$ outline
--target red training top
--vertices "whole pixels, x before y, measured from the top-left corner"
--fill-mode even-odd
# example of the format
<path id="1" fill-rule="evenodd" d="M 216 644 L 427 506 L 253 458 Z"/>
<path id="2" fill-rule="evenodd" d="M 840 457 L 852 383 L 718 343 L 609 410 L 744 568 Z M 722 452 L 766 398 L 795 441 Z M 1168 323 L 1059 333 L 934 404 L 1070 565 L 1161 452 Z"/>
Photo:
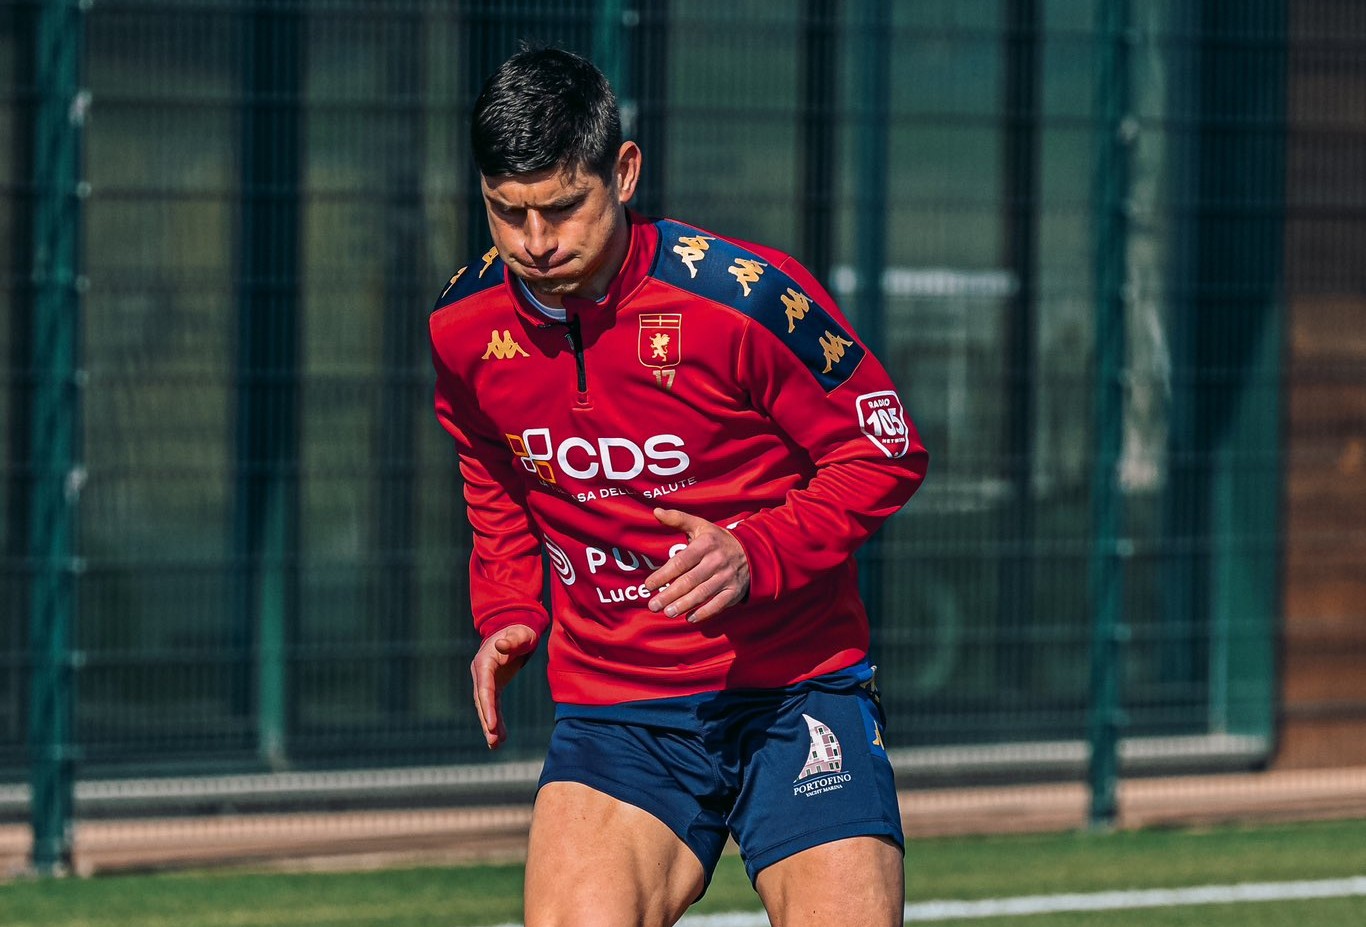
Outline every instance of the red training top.
<path id="1" fill-rule="evenodd" d="M 651 221 L 630 213 L 630 250 L 601 302 L 565 296 L 566 322 L 550 321 L 529 300 L 492 250 L 451 278 L 429 321 L 436 370 L 436 416 L 456 440 L 474 540 L 470 567 L 473 619 L 482 637 L 519 622 L 542 634 L 552 625 L 542 604 L 542 548 L 556 575 L 550 599 L 555 621 L 547 647 L 552 698 L 563 703 L 608 704 L 738 687 L 778 687 L 849 666 L 866 655 L 869 623 L 858 593 L 853 551 L 908 499 L 923 480 L 929 458 L 884 368 L 853 332 L 829 295 L 794 258 L 668 220 Z M 687 543 L 679 532 L 658 523 L 654 507 L 679 509 L 730 529 L 748 558 L 751 585 L 747 600 L 696 626 L 649 610 L 644 579 Z"/>

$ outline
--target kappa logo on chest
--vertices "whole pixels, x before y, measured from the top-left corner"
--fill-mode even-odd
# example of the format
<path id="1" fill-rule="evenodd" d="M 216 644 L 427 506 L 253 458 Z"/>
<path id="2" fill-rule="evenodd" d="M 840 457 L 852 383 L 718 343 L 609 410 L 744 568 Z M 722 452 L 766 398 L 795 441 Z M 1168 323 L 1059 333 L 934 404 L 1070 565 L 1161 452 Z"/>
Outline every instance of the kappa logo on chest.
<path id="1" fill-rule="evenodd" d="M 529 356 L 525 350 L 512 336 L 510 330 L 504 330 L 500 332 L 493 330 L 488 344 L 480 359 L 487 360 L 493 359 L 502 360 Z"/>

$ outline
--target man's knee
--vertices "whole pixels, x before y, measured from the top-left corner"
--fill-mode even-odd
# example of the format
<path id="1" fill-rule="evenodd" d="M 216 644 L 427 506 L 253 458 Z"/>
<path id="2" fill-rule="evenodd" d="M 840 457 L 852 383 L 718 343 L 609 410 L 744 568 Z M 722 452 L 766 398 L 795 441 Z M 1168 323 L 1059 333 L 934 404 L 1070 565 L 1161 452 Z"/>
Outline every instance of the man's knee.
<path id="1" fill-rule="evenodd" d="M 869 927 L 899 927 L 903 922 L 904 898 L 904 866 L 901 848 L 889 838 L 865 836 L 845 839 L 809 848 L 770 866 L 759 873 L 756 886 L 773 921 L 789 927 L 804 927 L 834 923 L 860 924 Z"/>
<path id="2" fill-rule="evenodd" d="M 582 880 L 572 885 L 565 883 L 552 887 L 542 882 L 538 890 L 528 884 L 525 899 L 524 924 L 528 927 L 642 927 L 669 927 L 677 922 L 689 904 L 680 897 L 669 898 L 670 892 L 664 884 L 644 884 L 625 876 L 619 878 L 605 872 L 601 878 Z"/>
<path id="3" fill-rule="evenodd" d="M 629 907 L 623 908 L 604 903 L 602 899 L 585 903 L 580 900 L 557 898 L 534 906 L 528 901 L 524 915 L 524 927 L 622 927 L 626 925 L 649 924 L 656 923 L 644 913 Z"/>
<path id="4" fill-rule="evenodd" d="M 543 788 L 534 812 L 525 886 L 525 922 L 528 927 L 619 927 L 626 924 L 665 927 L 674 924 L 700 892 L 705 879 L 701 863 L 677 837 L 657 819 L 642 810 L 577 783 L 554 783 Z"/>

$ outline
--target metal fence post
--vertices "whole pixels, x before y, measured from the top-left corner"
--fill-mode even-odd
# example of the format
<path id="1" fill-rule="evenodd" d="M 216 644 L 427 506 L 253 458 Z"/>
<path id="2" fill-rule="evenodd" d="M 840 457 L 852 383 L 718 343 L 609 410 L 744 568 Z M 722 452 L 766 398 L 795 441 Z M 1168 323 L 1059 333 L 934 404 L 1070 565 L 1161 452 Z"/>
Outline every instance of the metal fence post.
<path id="1" fill-rule="evenodd" d="M 1274 729 L 1275 663 L 1272 644 L 1279 607 L 1282 481 L 1280 371 L 1283 331 L 1286 34 L 1288 13 L 1285 0 L 1262 0 L 1236 5 L 1202 4 L 1199 179 L 1193 315 L 1195 363 L 1207 380 L 1192 396 L 1194 425 L 1206 469 L 1197 491 L 1205 496 L 1205 531 L 1212 541 L 1205 561 L 1209 616 L 1209 721 L 1211 730 L 1270 738 Z"/>
<path id="2" fill-rule="evenodd" d="M 270 768 L 285 765 L 289 711 L 288 652 L 298 605 L 299 481 L 298 473 L 300 320 L 299 313 L 301 132 L 300 99 L 304 67 L 303 14 L 291 8 L 277 10 L 268 6 L 247 13 L 242 150 L 239 310 L 237 442 L 237 478 L 234 541 L 239 568 L 237 603 L 239 639 L 249 643 L 255 671 L 240 688 L 241 709 L 254 708 L 260 756 Z"/>
<path id="3" fill-rule="evenodd" d="M 75 613 L 75 585 L 80 566 L 76 543 L 77 507 L 84 476 L 79 445 L 81 374 L 79 360 L 81 202 L 88 190 L 81 180 L 81 144 L 88 94 L 79 87 L 85 5 L 63 0 L 49 0 L 41 6 L 36 20 L 34 57 L 36 97 L 32 170 L 35 199 L 32 230 L 33 342 L 33 384 L 31 417 L 32 493 L 29 526 L 29 554 L 32 565 L 30 650 L 32 658 L 30 721 L 32 864 L 41 875 L 57 875 L 70 871 L 74 804 L 73 683 L 72 629 Z"/>
<path id="4" fill-rule="evenodd" d="M 624 32 L 627 27 L 625 16 L 627 11 L 624 0 L 597 0 L 593 21 L 592 59 L 607 78 L 617 96 L 622 118 L 624 135 L 628 138 L 633 136 L 635 108 L 630 86 L 630 70 L 626 64 Z M 632 11 L 632 16 L 638 20 L 638 15 Z"/>
<path id="5" fill-rule="evenodd" d="M 1015 277 L 1015 290 L 1009 299 L 1005 341 L 1008 413 L 1005 417 L 1003 475 L 1012 489 L 1002 513 L 1001 532 L 1008 545 L 998 564 L 998 595 L 997 682 L 1007 692 L 1021 695 L 1032 692 L 1030 631 L 1034 623 L 1034 482 L 1037 370 L 1035 357 L 1039 199 L 1041 138 L 1040 127 L 1042 11 L 1037 0 L 1018 0 L 1007 6 L 1004 48 L 1004 159 L 1003 262 Z"/>
<path id="6" fill-rule="evenodd" d="M 630 81 L 628 87 L 633 115 L 631 130 L 645 154 L 645 168 L 639 181 L 633 206 L 644 215 L 666 215 L 665 197 L 668 173 L 668 124 L 670 113 L 668 94 L 669 60 L 671 45 L 669 0 L 652 0 L 648 5 L 634 0 L 624 15 L 632 25 L 626 32 L 624 53 L 629 65 Z"/>
<path id="7" fill-rule="evenodd" d="M 801 259 L 820 281 L 829 281 L 834 262 L 835 202 L 838 168 L 839 53 L 842 4 L 836 0 L 805 0 L 801 14 L 801 95 L 800 100 L 798 196 L 801 202 Z"/>
<path id="8" fill-rule="evenodd" d="M 864 343 L 887 364 L 891 363 L 885 339 L 885 304 L 883 277 L 887 256 L 887 219 L 890 212 L 888 154 L 890 127 L 890 101 L 891 11 L 883 0 L 861 0 L 858 20 L 865 32 L 857 75 L 858 94 L 864 108 L 858 118 L 856 175 L 861 196 L 855 233 L 857 261 L 857 328 Z M 879 535 L 874 534 L 859 552 L 860 592 L 867 607 L 875 649 L 883 623 L 883 550 Z"/>
<path id="9" fill-rule="evenodd" d="M 1096 145 L 1093 203 L 1096 230 L 1095 279 L 1095 338 L 1094 453 L 1092 483 L 1092 548 L 1089 571 L 1092 630 L 1089 741 L 1090 824 L 1094 827 L 1108 827 L 1116 819 L 1119 739 L 1123 724 L 1121 682 L 1123 641 L 1126 630 L 1123 613 L 1124 565 L 1127 543 L 1124 537 L 1123 498 L 1117 472 L 1121 445 L 1125 401 L 1127 215 L 1129 187 L 1129 151 L 1138 129 L 1129 109 L 1128 0 L 1106 0 L 1097 25 L 1097 105 L 1100 109 Z"/>
<path id="10" fill-rule="evenodd" d="M 887 255 L 888 175 L 888 157 L 890 109 L 890 48 L 891 14 L 886 4 L 877 0 L 862 0 L 859 21 L 865 33 L 862 43 L 863 52 L 857 65 L 858 96 L 862 104 L 857 124 L 857 158 L 855 169 L 861 202 L 855 231 L 858 281 L 858 332 L 874 353 L 885 353 L 884 324 L 885 299 L 882 284 Z"/>
<path id="11" fill-rule="evenodd" d="M 387 230 L 384 263 L 385 296 L 382 323 L 383 376 L 374 450 L 377 463 L 375 550 L 382 552 L 378 578 L 380 639 L 394 651 L 383 660 L 381 696 L 384 713 L 397 718 L 408 716 L 418 701 L 418 657 L 410 643 L 418 640 L 416 569 L 416 471 L 417 413 L 427 413 L 423 389 L 426 377 L 417 373 L 425 363 L 422 318 L 411 310 L 429 296 L 419 282 L 422 277 L 421 185 L 422 167 L 420 155 L 391 159 L 386 172 L 384 218 Z M 424 19 L 421 12 L 407 10 L 395 14 L 392 26 L 409 52 L 392 62 L 385 76 L 389 98 L 416 104 L 422 97 Z M 425 107 L 417 106 L 394 129 L 395 142 L 408 152 L 423 152 L 426 133 Z"/>

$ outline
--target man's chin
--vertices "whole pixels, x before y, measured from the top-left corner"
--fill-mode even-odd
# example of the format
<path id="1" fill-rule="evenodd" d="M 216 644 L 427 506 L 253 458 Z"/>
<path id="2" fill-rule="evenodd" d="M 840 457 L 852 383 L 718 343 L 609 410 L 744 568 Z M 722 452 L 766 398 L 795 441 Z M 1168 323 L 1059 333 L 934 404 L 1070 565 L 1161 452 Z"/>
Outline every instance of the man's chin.
<path id="1" fill-rule="evenodd" d="M 558 297 L 566 295 L 571 295 L 578 290 L 582 282 L 579 278 L 562 278 L 519 275 L 527 287 L 536 295 Z"/>
<path id="2" fill-rule="evenodd" d="M 528 282 L 530 288 L 538 294 L 559 296 L 572 294 L 580 287 L 580 282 L 576 280 L 570 281 L 558 281 L 553 280 L 537 280 Z"/>

